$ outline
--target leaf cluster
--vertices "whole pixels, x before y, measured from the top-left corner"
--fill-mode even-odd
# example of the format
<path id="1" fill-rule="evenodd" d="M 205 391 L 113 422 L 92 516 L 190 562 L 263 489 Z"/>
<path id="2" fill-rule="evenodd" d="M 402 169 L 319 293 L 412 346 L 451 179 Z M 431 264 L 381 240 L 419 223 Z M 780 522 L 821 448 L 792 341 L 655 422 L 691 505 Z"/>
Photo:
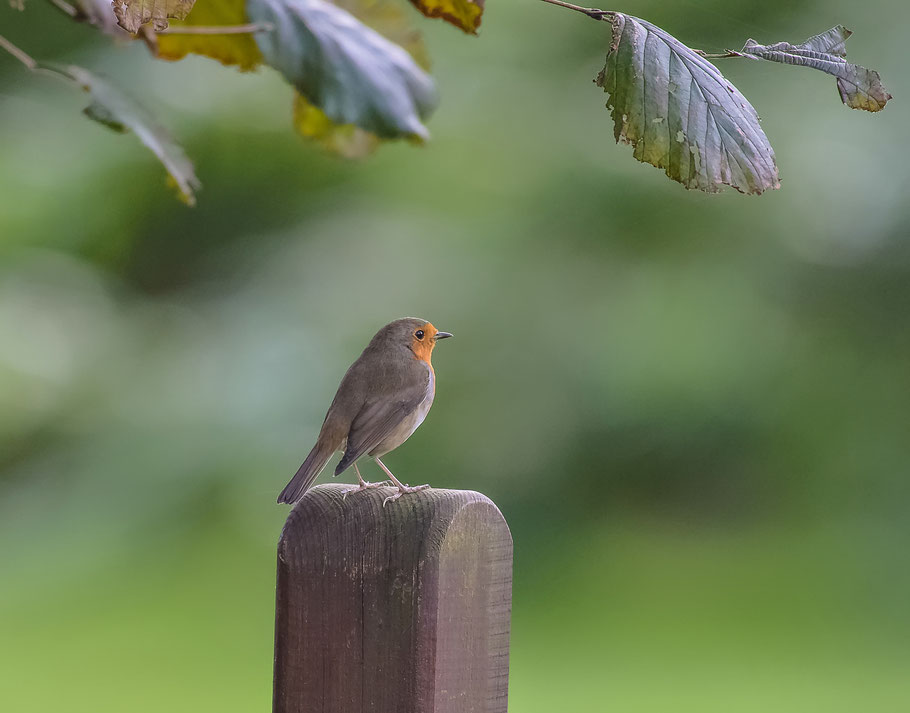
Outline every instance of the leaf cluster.
<path id="1" fill-rule="evenodd" d="M 302 136 L 347 159 L 365 157 L 384 141 L 404 138 L 420 145 L 430 137 L 425 122 L 437 106 L 437 92 L 420 34 L 412 27 L 399 0 L 112 0 L 50 1 L 75 20 L 88 23 L 109 35 L 143 40 L 156 58 L 174 61 L 195 53 L 247 72 L 265 64 L 281 73 L 293 89 L 293 125 Z M 780 186 L 774 152 L 752 105 L 709 59 L 737 57 L 811 67 L 835 76 L 840 97 L 847 107 L 879 112 L 891 98 L 875 71 L 847 62 L 845 44 L 851 33 L 840 25 L 796 45 L 785 42 L 763 45 L 750 38 L 741 50 L 711 56 L 687 46 L 655 24 L 623 13 L 582 7 L 558 0 L 543 0 L 611 25 L 605 65 L 594 81 L 606 92 L 616 141 L 631 144 L 634 158 L 659 168 L 687 188 L 716 193 L 725 185 L 744 193 L 758 194 Z M 0 46 L 31 69 L 51 71 L 88 91 L 93 99 L 85 114 L 111 128 L 134 131 L 162 162 L 183 200 L 192 204 L 199 183 L 182 149 L 146 110 L 103 79 L 80 67 L 52 68 L 41 64 L 0 36 Z M 424 16 L 442 19 L 469 34 L 478 32 L 485 0 L 409 0 Z"/>

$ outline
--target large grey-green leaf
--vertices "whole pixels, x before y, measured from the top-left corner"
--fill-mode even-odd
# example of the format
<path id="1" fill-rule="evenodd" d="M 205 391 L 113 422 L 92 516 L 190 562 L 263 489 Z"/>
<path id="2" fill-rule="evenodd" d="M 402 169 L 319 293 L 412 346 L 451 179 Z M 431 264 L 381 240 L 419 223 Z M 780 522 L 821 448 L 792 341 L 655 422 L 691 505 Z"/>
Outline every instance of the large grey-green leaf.
<path id="1" fill-rule="evenodd" d="M 436 107 L 436 93 L 434 83 L 405 50 L 358 21 L 348 12 L 323 0 L 247 0 L 247 13 L 250 21 L 270 23 L 275 31 L 256 34 L 256 41 L 266 61 L 281 72 L 310 103 L 318 107 L 336 124 L 353 124 L 384 138 L 411 136 L 426 139 L 429 133 L 421 121 Z"/>
<path id="2" fill-rule="evenodd" d="M 726 184 L 742 192 L 756 194 L 779 187 L 778 173 L 772 148 L 760 126 L 757 113 L 745 97 L 707 60 L 661 29 L 643 20 L 619 13 L 609 12 L 602 15 L 612 23 L 612 40 L 605 67 L 595 80 L 609 95 L 607 104 L 614 122 L 615 139 L 633 145 L 635 158 L 665 170 L 667 176 L 689 188 L 716 193 Z"/>
<path id="3" fill-rule="evenodd" d="M 729 51 L 729 55 L 811 67 L 835 76 L 841 99 L 847 107 L 874 112 L 880 111 L 892 97 L 883 86 L 878 72 L 847 62 L 845 42 L 853 33 L 843 26 L 838 25 L 825 32 L 812 37 L 797 46 L 783 41 L 770 45 L 762 45 L 750 38 L 741 51 Z"/>
<path id="4" fill-rule="evenodd" d="M 155 154 L 166 169 L 171 179 L 178 189 L 181 198 L 190 205 L 195 204 L 194 190 L 201 186 L 195 175 L 193 165 L 185 154 L 182 148 L 145 108 L 107 81 L 81 67 L 70 65 L 41 65 L 40 69 L 52 72 L 76 84 L 90 95 L 90 103 L 84 110 L 86 116 L 118 132 L 124 132 L 128 129 L 132 130 L 147 147 Z"/>

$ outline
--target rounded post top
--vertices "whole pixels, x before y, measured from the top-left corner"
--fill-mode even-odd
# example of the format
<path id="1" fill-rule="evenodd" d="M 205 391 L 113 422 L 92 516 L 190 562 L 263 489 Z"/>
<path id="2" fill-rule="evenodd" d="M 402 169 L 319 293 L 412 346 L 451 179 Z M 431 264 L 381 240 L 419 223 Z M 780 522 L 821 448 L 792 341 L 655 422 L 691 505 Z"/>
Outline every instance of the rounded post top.
<path id="1" fill-rule="evenodd" d="M 451 535 L 455 523 L 469 521 L 477 536 L 493 535 L 498 542 L 506 541 L 511 548 L 511 534 L 503 516 L 497 507 L 487 496 L 475 491 L 432 488 L 404 495 L 397 500 L 385 502 L 386 498 L 397 491 L 392 487 L 381 487 L 345 494 L 353 486 L 341 484 L 327 484 L 312 488 L 294 505 L 283 528 L 279 544 L 279 557 L 283 560 L 307 550 L 326 545 L 331 540 L 336 546 L 371 532 L 375 540 L 404 539 L 421 542 L 425 553 L 441 546 L 447 535 Z"/>

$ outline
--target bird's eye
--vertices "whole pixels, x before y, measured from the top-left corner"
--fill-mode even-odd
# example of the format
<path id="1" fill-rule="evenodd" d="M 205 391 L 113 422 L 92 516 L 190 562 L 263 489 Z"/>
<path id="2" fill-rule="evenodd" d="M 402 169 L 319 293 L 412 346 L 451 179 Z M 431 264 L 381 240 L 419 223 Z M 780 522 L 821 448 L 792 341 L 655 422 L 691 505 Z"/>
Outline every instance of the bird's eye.
<path id="1" fill-rule="evenodd" d="M 424 331 L 422 330 L 417 330 L 415 333 L 415 337 L 419 340 L 423 339 L 424 335 Z"/>

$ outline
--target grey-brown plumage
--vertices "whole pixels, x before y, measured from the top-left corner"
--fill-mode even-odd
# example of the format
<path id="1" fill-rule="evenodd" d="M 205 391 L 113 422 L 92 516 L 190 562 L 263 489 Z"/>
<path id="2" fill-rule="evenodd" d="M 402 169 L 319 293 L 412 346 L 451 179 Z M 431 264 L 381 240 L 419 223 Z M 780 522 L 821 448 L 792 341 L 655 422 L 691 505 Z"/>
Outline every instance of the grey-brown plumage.
<path id="1" fill-rule="evenodd" d="M 335 470 L 335 476 L 347 469 L 365 454 L 372 456 L 400 489 L 393 499 L 413 489 L 400 483 L 378 458 L 402 444 L 424 420 L 435 396 L 435 375 L 431 362 L 431 354 L 436 341 L 453 335 L 438 330 L 424 319 L 405 318 L 394 321 L 380 329 L 360 356 L 350 367 L 343 378 L 326 416 L 315 445 L 295 475 L 279 496 L 278 502 L 293 503 L 303 495 L 337 450 L 345 453 Z M 363 481 L 358 470 L 359 489 L 374 485 Z"/>

